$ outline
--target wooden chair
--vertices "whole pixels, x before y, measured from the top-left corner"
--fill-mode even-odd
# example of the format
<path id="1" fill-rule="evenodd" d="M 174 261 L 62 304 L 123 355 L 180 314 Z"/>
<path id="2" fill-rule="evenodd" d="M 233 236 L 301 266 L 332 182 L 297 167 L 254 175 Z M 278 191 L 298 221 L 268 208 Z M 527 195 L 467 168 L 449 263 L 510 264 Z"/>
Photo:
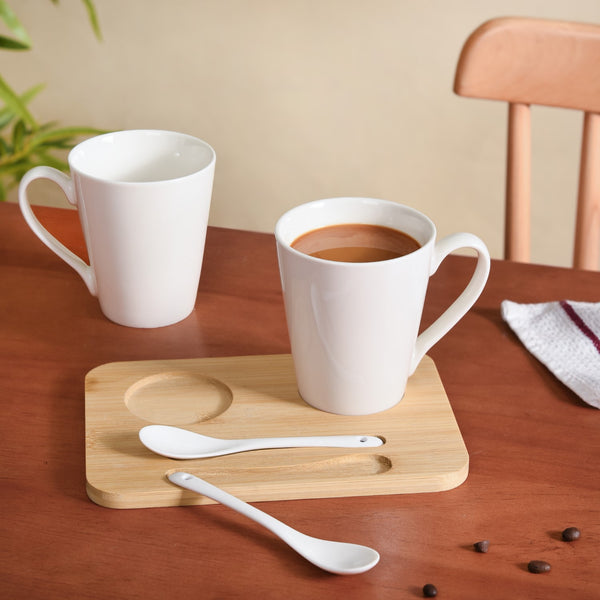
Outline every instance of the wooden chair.
<path id="1" fill-rule="evenodd" d="M 536 19 L 507 17 L 490 20 L 478 27 L 465 42 L 457 66 L 454 85 L 454 92 L 461 96 L 505 101 L 509 103 L 506 192 L 505 259 L 528 262 L 530 257 L 530 216 L 531 158 L 530 105 L 541 105 L 576 109 L 584 112 L 573 266 L 577 268 L 598 269 L 600 250 L 600 26 Z"/>

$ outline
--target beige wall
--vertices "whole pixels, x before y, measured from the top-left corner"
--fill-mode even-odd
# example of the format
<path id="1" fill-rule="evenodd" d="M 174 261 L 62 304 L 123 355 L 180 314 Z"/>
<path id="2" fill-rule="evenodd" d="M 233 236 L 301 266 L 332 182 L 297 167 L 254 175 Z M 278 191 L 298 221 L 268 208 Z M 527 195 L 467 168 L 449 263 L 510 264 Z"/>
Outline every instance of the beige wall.
<path id="1" fill-rule="evenodd" d="M 217 151 L 217 168 L 210 223 L 221 226 L 271 231 L 278 216 L 291 206 L 317 198 L 346 195 L 382 197 L 408 204 L 426 212 L 437 223 L 440 235 L 459 230 L 473 231 L 487 241 L 493 256 L 501 256 L 506 107 L 501 104 L 455 97 L 451 91 L 456 61 L 464 38 L 481 22 L 498 15 L 524 15 L 600 23 L 599 0 L 189 0 L 95 0 L 105 40 L 98 44 L 89 28 L 82 3 L 72 0 L 55 6 L 48 0 L 11 0 L 12 5 L 36 42 L 34 52 L 2 54 L 2 74 L 19 92 L 42 81 L 48 86 L 31 107 L 39 120 L 58 120 L 64 125 L 92 125 L 108 129 L 163 128 L 183 131 L 207 140 Z M 577 113 L 541 108 L 534 111 L 534 261 L 566 265 L 570 263 L 581 119 Z M 62 202 L 51 183 L 34 188 L 40 202 Z"/>

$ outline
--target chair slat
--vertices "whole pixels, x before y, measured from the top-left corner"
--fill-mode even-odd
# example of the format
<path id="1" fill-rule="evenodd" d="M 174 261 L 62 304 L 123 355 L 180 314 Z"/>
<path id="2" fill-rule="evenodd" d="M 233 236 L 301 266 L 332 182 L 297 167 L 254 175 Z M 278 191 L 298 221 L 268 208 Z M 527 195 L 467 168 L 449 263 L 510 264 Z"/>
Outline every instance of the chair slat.
<path id="1" fill-rule="evenodd" d="M 574 253 L 574 267 L 588 269 L 598 269 L 600 249 L 600 114 L 585 113 L 583 130 L 578 199 Z"/>
<path id="2" fill-rule="evenodd" d="M 530 208 L 531 182 L 531 124 L 530 107 L 525 104 L 509 104 L 507 166 L 506 196 L 505 239 L 505 257 L 510 260 L 522 262 L 528 262 L 530 258 L 530 234 L 531 212 Z"/>

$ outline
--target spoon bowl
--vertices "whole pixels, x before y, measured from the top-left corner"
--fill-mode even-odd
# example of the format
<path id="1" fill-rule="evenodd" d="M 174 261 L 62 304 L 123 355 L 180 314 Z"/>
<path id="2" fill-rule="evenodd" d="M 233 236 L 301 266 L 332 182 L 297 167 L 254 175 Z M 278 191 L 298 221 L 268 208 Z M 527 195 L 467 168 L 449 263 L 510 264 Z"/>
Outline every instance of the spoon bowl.
<path id="1" fill-rule="evenodd" d="M 381 446 L 383 442 L 381 438 L 375 436 L 359 435 L 287 437 L 273 438 L 221 439 L 207 436 L 177 427 L 162 425 L 151 425 L 143 428 L 139 431 L 140 441 L 150 450 L 160 455 L 175 459 L 192 459 L 213 457 L 253 450 L 298 447 L 337 447 L 352 448 Z"/>
<path id="2" fill-rule="evenodd" d="M 233 496 L 206 481 L 185 472 L 176 472 L 168 475 L 168 479 L 173 483 L 181 487 L 213 499 L 258 523 L 276 535 L 307 560 L 318 567 L 326 571 L 337 574 L 346 575 L 362 573 L 371 569 L 378 563 L 380 556 L 376 550 L 366 546 L 349 543 L 326 540 L 306 535 L 294 529 L 269 515 Z"/>

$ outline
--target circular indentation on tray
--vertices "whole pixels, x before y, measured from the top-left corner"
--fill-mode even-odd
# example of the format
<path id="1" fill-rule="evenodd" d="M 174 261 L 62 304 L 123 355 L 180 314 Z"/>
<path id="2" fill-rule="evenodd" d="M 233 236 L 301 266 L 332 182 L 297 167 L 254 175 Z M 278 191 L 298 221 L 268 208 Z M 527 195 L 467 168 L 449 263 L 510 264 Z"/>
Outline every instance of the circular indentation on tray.
<path id="1" fill-rule="evenodd" d="M 185 372 L 164 372 L 142 378 L 128 388 L 125 394 L 125 403 L 131 413 L 140 418 L 154 423 L 177 426 L 186 425 L 209 420 L 225 412 L 232 403 L 233 395 L 229 387 L 219 380 L 200 374 Z"/>

